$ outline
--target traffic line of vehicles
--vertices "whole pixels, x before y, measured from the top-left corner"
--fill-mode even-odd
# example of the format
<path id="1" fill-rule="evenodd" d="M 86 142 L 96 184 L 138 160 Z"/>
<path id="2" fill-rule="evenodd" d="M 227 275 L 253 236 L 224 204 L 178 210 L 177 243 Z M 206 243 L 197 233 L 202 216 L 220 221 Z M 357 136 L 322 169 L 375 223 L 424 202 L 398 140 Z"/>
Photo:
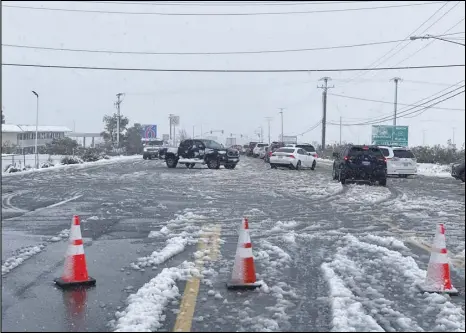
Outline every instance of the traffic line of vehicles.
<path id="1" fill-rule="evenodd" d="M 269 163 L 272 169 L 281 168 L 283 167 L 296 170 L 305 169 L 309 169 L 314 170 L 317 164 L 317 154 L 315 148 L 310 144 L 305 143 L 301 144 L 286 144 L 282 142 L 272 142 L 272 144 L 251 142 L 248 147 L 249 151 L 245 154 L 250 156 L 263 159 L 265 163 Z"/>
<path id="2" fill-rule="evenodd" d="M 285 168 L 296 170 L 306 169 L 315 170 L 318 156 L 314 146 L 306 143 L 298 144 L 286 144 L 282 142 L 274 142 L 270 144 L 258 142 L 251 142 L 245 146 L 236 145 L 226 148 L 221 144 L 215 141 L 206 139 L 189 139 L 181 141 L 179 147 L 170 147 L 162 140 L 149 140 L 143 143 L 144 148 L 143 159 L 149 159 L 158 158 L 166 161 L 167 167 L 174 168 L 180 163 L 191 169 L 197 164 L 206 165 L 211 169 L 219 169 L 222 165 L 227 169 L 234 169 L 239 162 L 241 154 L 263 159 L 265 163 L 269 163 L 272 169 Z M 344 184 L 350 181 L 361 181 L 373 183 L 378 182 L 382 187 L 386 185 L 388 176 L 397 176 L 401 178 L 406 178 L 417 174 L 417 160 L 412 151 L 405 147 L 354 145 L 347 145 L 338 152 L 333 153 L 334 160 L 332 170 L 332 178 Z M 465 164 L 464 159 L 461 163 L 453 164 L 451 168 L 451 176 L 465 182 Z"/>

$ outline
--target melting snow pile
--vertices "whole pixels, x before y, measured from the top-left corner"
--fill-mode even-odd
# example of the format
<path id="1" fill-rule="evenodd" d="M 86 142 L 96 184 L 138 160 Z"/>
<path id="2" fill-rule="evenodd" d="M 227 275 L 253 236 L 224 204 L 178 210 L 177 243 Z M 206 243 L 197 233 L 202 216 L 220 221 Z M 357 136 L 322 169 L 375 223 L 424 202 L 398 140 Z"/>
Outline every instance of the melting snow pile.
<path id="1" fill-rule="evenodd" d="M 184 251 L 186 246 L 188 243 L 188 239 L 183 237 L 173 237 L 175 238 L 168 239 L 165 247 L 160 251 L 154 251 L 151 255 L 146 257 L 138 258 L 137 263 L 132 263 L 131 267 L 135 269 L 142 269 L 149 266 L 159 265 L 172 257 Z"/>
<path id="2" fill-rule="evenodd" d="M 163 313 L 168 304 L 181 296 L 178 288 L 176 282 L 180 280 L 186 280 L 193 276 L 199 275 L 199 273 L 194 267 L 194 263 L 190 263 L 184 262 L 180 267 L 164 268 L 162 272 L 152 279 L 142 287 L 134 294 L 130 295 L 127 300 L 127 306 L 125 310 L 116 313 L 117 320 L 114 323 L 116 332 L 150 332 L 161 328 L 166 316 Z"/>
<path id="3" fill-rule="evenodd" d="M 444 165 L 428 163 L 418 163 L 417 166 L 417 174 L 424 175 L 424 176 L 445 177 L 451 177 L 451 166 L 449 165 Z"/>
<path id="4" fill-rule="evenodd" d="M 2 264 L 2 276 L 6 274 L 23 263 L 26 260 L 30 258 L 36 254 L 42 251 L 45 247 L 45 245 L 41 244 L 42 245 L 26 247 L 26 248 L 20 250 L 17 255 L 9 258 Z"/>
<path id="5" fill-rule="evenodd" d="M 421 293 L 416 286 L 425 280 L 426 272 L 418 267 L 417 263 L 412 257 L 403 255 L 397 250 L 407 250 L 403 243 L 393 239 L 374 236 L 365 236 L 363 241 L 351 235 L 346 235 L 340 242 L 338 250 L 332 262 L 322 263 L 321 267 L 330 289 L 330 294 L 333 317 L 332 322 L 334 331 L 465 331 L 465 320 L 464 311 L 461 307 L 451 303 L 449 297 L 444 295 Z"/>

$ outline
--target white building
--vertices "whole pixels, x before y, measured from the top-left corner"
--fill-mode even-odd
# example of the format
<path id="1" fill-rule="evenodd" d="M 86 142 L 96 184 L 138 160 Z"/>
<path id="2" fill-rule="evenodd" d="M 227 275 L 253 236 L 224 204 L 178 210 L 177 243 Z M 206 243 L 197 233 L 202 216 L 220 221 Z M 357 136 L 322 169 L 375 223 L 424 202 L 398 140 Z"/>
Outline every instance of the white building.
<path id="1" fill-rule="evenodd" d="M 16 147 L 18 152 L 23 153 L 23 148 L 25 154 L 34 153 L 36 125 L 22 125 L 2 124 L 2 147 Z M 44 146 L 48 143 L 52 143 L 53 139 L 64 138 L 66 133 L 72 132 L 69 128 L 62 126 L 38 126 L 38 135 L 37 146 Z"/>

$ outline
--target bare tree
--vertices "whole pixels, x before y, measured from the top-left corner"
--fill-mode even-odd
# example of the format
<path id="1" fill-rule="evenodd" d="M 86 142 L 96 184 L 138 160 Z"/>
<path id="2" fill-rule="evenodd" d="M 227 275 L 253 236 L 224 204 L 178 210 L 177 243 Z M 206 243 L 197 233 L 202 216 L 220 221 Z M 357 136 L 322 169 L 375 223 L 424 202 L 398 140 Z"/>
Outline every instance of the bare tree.
<path id="1" fill-rule="evenodd" d="M 178 135 L 179 140 L 182 141 L 188 139 L 189 137 L 185 129 L 180 129 Z"/>

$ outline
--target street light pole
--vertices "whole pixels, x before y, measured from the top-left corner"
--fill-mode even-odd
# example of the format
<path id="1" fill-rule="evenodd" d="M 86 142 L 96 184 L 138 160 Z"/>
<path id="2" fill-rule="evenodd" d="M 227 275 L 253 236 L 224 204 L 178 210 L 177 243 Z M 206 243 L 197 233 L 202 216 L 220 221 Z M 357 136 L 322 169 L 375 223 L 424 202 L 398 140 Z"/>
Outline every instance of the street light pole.
<path id="1" fill-rule="evenodd" d="M 280 108 L 280 112 L 279 112 L 281 115 L 281 142 L 283 142 L 284 133 L 283 128 L 283 112 L 284 108 Z"/>
<path id="2" fill-rule="evenodd" d="M 39 110 L 39 96 L 37 92 L 33 91 L 32 92 L 36 97 L 36 119 L 35 138 L 35 164 L 37 170 L 38 168 L 39 161 L 38 156 L 38 128 Z"/>
<path id="3" fill-rule="evenodd" d="M 466 46 L 466 44 L 464 44 L 457 42 L 446 39 L 431 35 L 426 35 L 424 36 L 412 36 L 411 35 L 410 40 L 429 39 L 435 39 L 451 43 L 456 44 L 463 46 Z"/>

